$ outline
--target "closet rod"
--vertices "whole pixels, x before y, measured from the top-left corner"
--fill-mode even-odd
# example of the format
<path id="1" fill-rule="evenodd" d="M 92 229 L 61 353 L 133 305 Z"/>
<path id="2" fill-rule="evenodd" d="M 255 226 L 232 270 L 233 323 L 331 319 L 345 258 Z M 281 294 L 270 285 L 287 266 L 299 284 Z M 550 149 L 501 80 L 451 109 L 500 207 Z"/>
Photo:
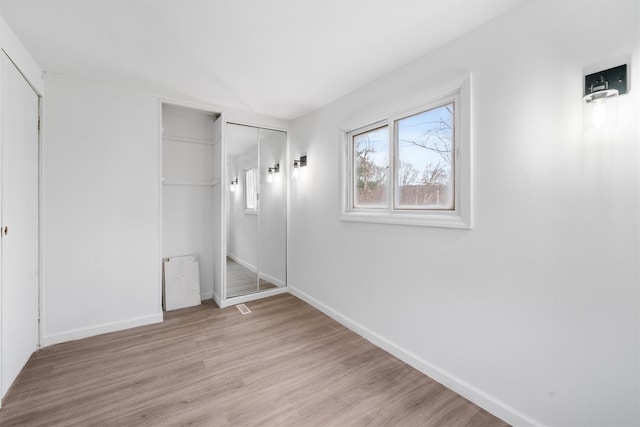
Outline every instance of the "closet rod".
<path id="1" fill-rule="evenodd" d="M 166 135 L 168 136 L 163 136 L 163 140 L 175 142 L 189 143 L 207 145 L 215 145 L 214 140 L 210 140 L 191 138 L 174 136 L 170 136 Z"/>

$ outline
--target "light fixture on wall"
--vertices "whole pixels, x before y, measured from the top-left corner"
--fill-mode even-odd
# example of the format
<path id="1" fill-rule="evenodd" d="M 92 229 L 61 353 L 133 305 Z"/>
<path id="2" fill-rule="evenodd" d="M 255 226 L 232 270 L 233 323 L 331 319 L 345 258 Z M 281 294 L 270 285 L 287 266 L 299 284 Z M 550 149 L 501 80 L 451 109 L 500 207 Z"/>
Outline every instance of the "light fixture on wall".
<path id="1" fill-rule="evenodd" d="M 277 173 L 279 173 L 279 163 L 276 163 L 273 167 L 269 167 L 268 170 L 267 179 L 267 183 L 270 184 L 273 182 L 273 175 Z"/>
<path id="2" fill-rule="evenodd" d="M 307 155 L 303 155 L 298 159 L 294 159 L 292 174 L 292 179 L 297 179 L 299 175 L 299 169 L 302 167 L 306 167 L 307 165 Z"/>
<path id="3" fill-rule="evenodd" d="M 627 64 L 619 66 L 591 74 L 585 76 L 584 97 L 584 101 L 583 110 L 585 127 L 593 126 L 594 127 L 617 126 L 618 122 L 618 96 L 627 93 Z"/>
<path id="4" fill-rule="evenodd" d="M 236 177 L 235 179 L 231 181 L 230 187 L 230 191 L 234 193 L 238 185 L 238 180 Z"/>

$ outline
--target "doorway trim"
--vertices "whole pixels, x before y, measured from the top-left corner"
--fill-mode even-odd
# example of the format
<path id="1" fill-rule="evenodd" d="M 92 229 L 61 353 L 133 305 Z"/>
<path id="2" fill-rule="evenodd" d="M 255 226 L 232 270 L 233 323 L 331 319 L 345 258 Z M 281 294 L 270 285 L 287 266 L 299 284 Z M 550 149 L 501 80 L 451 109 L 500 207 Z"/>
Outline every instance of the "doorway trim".
<path id="1" fill-rule="evenodd" d="M 28 85 L 33 91 L 37 99 L 37 113 L 38 117 L 37 126 L 37 161 L 36 170 L 38 175 L 36 179 L 37 185 L 37 258 L 36 264 L 38 269 L 37 278 L 37 318 L 36 345 L 33 352 L 38 350 L 41 346 L 43 327 L 42 321 L 43 313 L 43 255 L 42 251 L 43 245 L 43 194 L 42 190 L 43 186 L 43 157 L 42 153 L 43 145 L 43 120 L 43 96 L 41 88 L 42 80 L 40 85 L 34 83 L 21 68 L 4 47 L 0 51 L 15 68 Z M 2 279 L 3 275 L 2 264 L 0 261 L 0 332 L 2 328 L 3 315 L 2 310 L 2 295 L 4 286 Z M 1 193 L 3 176 L 2 162 L 0 157 L 0 213 L 2 209 L 3 198 Z M 0 375 L 0 409 L 5 397 L 1 392 L 4 387 L 2 375 Z M 0 152 L 1 154 L 4 142 L 2 138 L 2 120 L 0 120 Z M 0 85 L 0 118 L 2 111 L 2 101 L 4 95 L 2 85 Z M 0 342 L 0 370 L 4 362 L 2 345 Z M 3 245 L 0 243 L 0 260 L 2 257 Z M 3 71 L 0 66 L 0 78 Z"/>

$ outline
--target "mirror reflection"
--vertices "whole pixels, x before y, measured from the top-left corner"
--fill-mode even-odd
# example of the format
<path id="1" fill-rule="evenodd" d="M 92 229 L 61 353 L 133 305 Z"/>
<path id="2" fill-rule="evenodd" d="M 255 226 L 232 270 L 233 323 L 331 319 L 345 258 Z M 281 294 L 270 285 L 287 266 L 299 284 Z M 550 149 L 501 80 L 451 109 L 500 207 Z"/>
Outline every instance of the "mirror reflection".
<path id="1" fill-rule="evenodd" d="M 227 124 L 227 153 L 228 191 L 227 218 L 226 297 L 229 298 L 286 286 L 286 182 L 284 176 L 284 170 L 286 150 L 286 132 L 235 124 Z"/>

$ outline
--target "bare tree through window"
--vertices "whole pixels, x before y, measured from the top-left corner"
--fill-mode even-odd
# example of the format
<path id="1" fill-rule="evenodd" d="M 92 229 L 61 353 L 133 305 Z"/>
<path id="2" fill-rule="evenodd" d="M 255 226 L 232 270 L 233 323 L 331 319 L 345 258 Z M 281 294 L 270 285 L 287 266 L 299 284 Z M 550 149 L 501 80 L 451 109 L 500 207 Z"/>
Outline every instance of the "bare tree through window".
<path id="1" fill-rule="evenodd" d="M 387 207 L 389 156 L 388 127 L 385 126 L 354 136 L 353 141 L 354 195 L 354 207 Z"/>
<path id="2" fill-rule="evenodd" d="M 454 164 L 453 160 L 454 146 L 454 103 L 450 103 L 397 121 L 398 143 L 397 148 L 398 152 L 397 183 L 396 202 L 399 208 L 408 209 L 454 209 Z"/>

